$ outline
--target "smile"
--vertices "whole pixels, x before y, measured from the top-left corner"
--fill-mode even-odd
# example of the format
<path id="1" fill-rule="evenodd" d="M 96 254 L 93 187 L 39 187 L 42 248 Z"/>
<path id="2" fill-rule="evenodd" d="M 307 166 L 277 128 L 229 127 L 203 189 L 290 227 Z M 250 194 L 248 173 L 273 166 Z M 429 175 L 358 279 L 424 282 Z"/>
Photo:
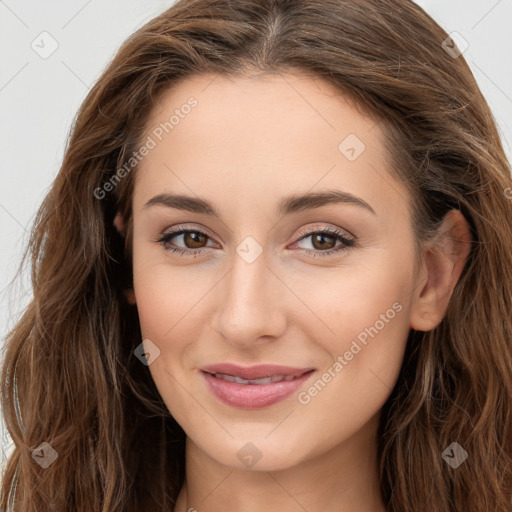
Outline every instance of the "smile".
<path id="1" fill-rule="evenodd" d="M 267 384 L 285 381 L 291 381 L 301 376 L 292 375 L 288 376 L 277 375 L 275 376 L 265 378 L 253 379 L 244 379 L 240 377 L 227 374 L 214 373 L 214 377 L 230 382 L 234 383 L 247 385 L 248 384 L 256 385 Z"/>
<path id="2" fill-rule="evenodd" d="M 276 375 L 255 379 L 244 379 L 239 376 L 219 373 L 210 373 L 203 370 L 200 373 L 206 382 L 208 390 L 222 403 L 236 408 L 249 409 L 256 409 L 270 406 L 284 400 L 291 395 L 299 390 L 304 384 L 315 372 L 315 370 L 310 370 L 298 375 Z"/>

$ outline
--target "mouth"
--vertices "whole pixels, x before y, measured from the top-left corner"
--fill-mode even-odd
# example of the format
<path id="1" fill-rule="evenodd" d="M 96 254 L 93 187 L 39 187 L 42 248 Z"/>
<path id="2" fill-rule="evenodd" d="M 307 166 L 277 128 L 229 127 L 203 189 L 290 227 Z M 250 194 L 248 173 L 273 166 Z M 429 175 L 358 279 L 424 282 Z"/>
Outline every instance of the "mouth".
<path id="1" fill-rule="evenodd" d="M 286 380 L 291 380 L 296 377 L 300 377 L 305 373 L 315 369 L 311 367 L 295 367 L 271 364 L 262 364 L 249 367 L 245 367 L 230 363 L 219 363 L 200 368 L 200 370 L 220 378 L 225 378 L 231 382 L 236 382 L 242 384 L 264 384 Z M 231 380 L 238 377 L 239 381 Z M 269 381 L 261 379 L 275 379 Z"/>
<path id="2" fill-rule="evenodd" d="M 227 373 L 226 365 L 224 365 L 221 372 L 219 367 L 215 368 L 200 369 L 206 383 L 206 388 L 221 402 L 232 407 L 246 409 L 256 409 L 272 405 L 285 399 L 297 391 L 309 380 L 316 370 L 309 368 L 302 369 L 286 367 L 256 367 L 231 370 Z"/>

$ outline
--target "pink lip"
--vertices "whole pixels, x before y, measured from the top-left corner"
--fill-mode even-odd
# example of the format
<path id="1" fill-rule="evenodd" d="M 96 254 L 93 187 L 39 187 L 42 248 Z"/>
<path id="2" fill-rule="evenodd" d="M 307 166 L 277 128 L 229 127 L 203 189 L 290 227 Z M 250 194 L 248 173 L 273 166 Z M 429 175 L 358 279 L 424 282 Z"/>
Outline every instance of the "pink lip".
<path id="1" fill-rule="evenodd" d="M 283 400 L 299 389 L 314 373 L 311 369 L 291 369 L 287 367 L 272 366 L 272 371 L 268 370 L 269 366 L 265 366 L 267 374 L 262 376 L 262 366 L 256 367 L 248 368 L 246 374 L 251 370 L 253 375 L 256 373 L 257 377 L 244 377 L 235 371 L 235 375 L 247 379 L 251 379 L 264 378 L 273 375 L 299 375 L 291 381 L 284 381 L 266 384 L 241 384 L 229 382 L 214 376 L 205 369 L 201 372 L 207 383 L 209 389 L 221 402 L 236 408 L 251 409 L 255 409 L 269 406 Z M 214 372 L 232 375 L 233 373 L 228 372 L 226 366 L 222 365 L 224 370 Z M 276 368 L 286 368 L 287 372 L 294 371 L 291 373 L 282 373 L 282 371 L 276 371 Z"/>

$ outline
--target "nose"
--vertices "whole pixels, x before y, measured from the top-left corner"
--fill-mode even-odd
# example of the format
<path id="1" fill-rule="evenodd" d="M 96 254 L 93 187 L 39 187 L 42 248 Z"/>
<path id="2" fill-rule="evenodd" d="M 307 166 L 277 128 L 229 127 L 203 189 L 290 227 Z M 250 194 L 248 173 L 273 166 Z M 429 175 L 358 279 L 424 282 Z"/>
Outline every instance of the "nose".
<path id="1" fill-rule="evenodd" d="M 252 346 L 256 343 L 266 342 L 281 335 L 286 327 L 286 318 L 284 304 L 286 297 L 286 287 L 276 274 L 269 266 L 264 252 L 250 263 L 235 252 L 233 256 L 233 266 L 219 285 L 218 307 L 215 311 L 213 322 L 213 329 L 222 335 L 224 339 L 233 345 L 241 348 Z"/>

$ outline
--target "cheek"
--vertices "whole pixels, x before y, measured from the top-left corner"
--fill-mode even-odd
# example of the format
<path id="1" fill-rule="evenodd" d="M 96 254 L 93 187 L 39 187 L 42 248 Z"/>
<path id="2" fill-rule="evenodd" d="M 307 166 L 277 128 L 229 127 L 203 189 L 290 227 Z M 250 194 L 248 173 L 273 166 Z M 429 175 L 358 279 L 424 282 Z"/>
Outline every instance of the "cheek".
<path id="1" fill-rule="evenodd" d="M 308 287 L 308 304 L 322 324 L 316 320 L 314 329 L 304 321 L 303 328 L 309 332 L 309 337 L 322 347 L 329 357 L 322 369 L 328 373 L 322 381 L 328 382 L 330 388 L 350 389 L 354 395 L 377 395 L 381 402 L 391 390 L 398 376 L 410 327 L 408 315 L 412 284 L 413 268 L 409 260 L 375 254 L 375 261 L 366 260 L 364 264 L 351 266 L 350 271 L 334 273 L 328 281 Z"/>
<path id="2" fill-rule="evenodd" d="M 215 272 L 197 268 L 193 265 L 177 267 L 171 265 L 166 261 L 137 257 L 134 252 L 134 288 L 142 338 L 151 340 L 159 349 L 159 357 L 149 368 L 158 387 L 162 393 L 173 393 L 180 390 L 176 386 L 176 382 L 171 376 L 181 379 L 186 378 L 185 374 L 193 368 L 197 355 L 197 343 L 204 338 L 202 332 L 205 328 L 209 315 L 205 310 L 205 306 L 217 279 Z"/>
<path id="3" fill-rule="evenodd" d="M 200 338 L 199 326 L 203 325 L 198 317 L 200 313 L 199 301 L 206 292 L 203 285 L 198 286 L 199 280 L 193 280 L 186 269 L 171 269 L 169 265 L 154 263 L 146 265 L 140 261 L 148 262 L 149 258 L 137 260 L 134 253 L 134 286 L 142 338 L 151 340 L 159 349 L 159 355 L 149 367 L 152 378 L 163 400 L 173 417 L 182 425 L 188 425 L 187 420 L 190 411 L 194 406 L 194 402 L 180 383 L 185 382 L 188 377 L 188 354 L 195 346 L 195 340 Z"/>
<path id="4" fill-rule="evenodd" d="M 297 295 L 304 298 L 310 312 L 302 324 L 303 328 L 308 330 L 312 339 L 318 338 L 319 333 L 324 340 L 323 344 L 333 356 L 341 351 L 350 350 L 350 341 L 358 337 L 363 344 L 366 337 L 370 338 L 370 331 L 375 334 L 375 326 L 381 339 L 393 335 L 392 331 L 399 324 L 408 324 L 405 311 L 409 303 L 413 281 L 412 264 L 404 258 L 400 259 L 389 253 L 382 251 L 376 251 L 369 257 L 336 269 L 321 269 L 308 275 L 298 275 L 288 282 Z"/>
<path id="5" fill-rule="evenodd" d="M 199 301 L 206 291 L 207 285 L 198 275 L 198 271 L 193 269 L 194 265 L 179 267 L 173 267 L 169 263 L 164 252 L 156 254 L 154 250 L 146 249 L 141 242 L 139 246 L 136 240 L 134 244 L 133 265 L 133 278 L 136 301 L 142 333 L 144 337 L 154 337 L 158 339 L 164 339 L 171 334 L 173 328 L 187 312 Z"/>

